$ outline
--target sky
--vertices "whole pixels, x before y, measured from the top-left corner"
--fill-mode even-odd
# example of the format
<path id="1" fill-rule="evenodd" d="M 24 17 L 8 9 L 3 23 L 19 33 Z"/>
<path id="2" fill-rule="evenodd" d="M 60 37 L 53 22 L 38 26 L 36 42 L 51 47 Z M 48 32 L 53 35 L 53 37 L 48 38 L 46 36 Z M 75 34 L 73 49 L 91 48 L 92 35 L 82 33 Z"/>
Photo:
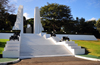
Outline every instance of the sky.
<path id="1" fill-rule="evenodd" d="M 77 18 L 75 17 L 83 18 L 81 17 L 85 18 L 86 21 L 91 20 L 98 20 L 100 17 L 100 0 L 9 0 L 10 2 L 10 4 L 14 4 L 16 9 L 14 14 L 17 14 L 18 9 L 19 5 L 23 5 L 24 9 L 23 7 L 23 15 L 27 18 L 25 19 L 34 18 L 34 11 L 35 7 L 39 7 L 40 8 L 48 4 L 47 3 L 47 2 L 51 4 L 52 3 L 56 3 L 62 5 L 66 5 L 70 7 L 71 11 L 71 14 L 75 20 Z"/>

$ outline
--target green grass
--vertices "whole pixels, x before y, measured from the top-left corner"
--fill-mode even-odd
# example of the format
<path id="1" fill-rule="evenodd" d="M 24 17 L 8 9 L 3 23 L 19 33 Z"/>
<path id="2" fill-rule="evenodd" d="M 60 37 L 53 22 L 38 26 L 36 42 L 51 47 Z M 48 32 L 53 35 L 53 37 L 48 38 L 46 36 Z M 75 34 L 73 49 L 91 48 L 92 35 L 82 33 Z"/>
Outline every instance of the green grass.
<path id="1" fill-rule="evenodd" d="M 100 40 L 94 41 L 81 40 L 72 40 L 76 42 L 74 43 L 77 43 L 79 47 L 80 46 L 86 49 L 86 53 L 89 55 L 91 55 L 95 56 L 100 57 Z"/>
<path id="2" fill-rule="evenodd" d="M 17 60 L 16 58 L 0 58 L 0 63 L 3 62 L 9 62 Z"/>
<path id="3" fill-rule="evenodd" d="M 78 55 L 81 56 L 91 58 L 100 59 L 100 57 L 99 57 L 92 55 Z"/>
<path id="4" fill-rule="evenodd" d="M 10 40 L 8 39 L 0 39 L 0 53 L 1 55 L 3 51 L 5 46 L 6 42 Z"/>

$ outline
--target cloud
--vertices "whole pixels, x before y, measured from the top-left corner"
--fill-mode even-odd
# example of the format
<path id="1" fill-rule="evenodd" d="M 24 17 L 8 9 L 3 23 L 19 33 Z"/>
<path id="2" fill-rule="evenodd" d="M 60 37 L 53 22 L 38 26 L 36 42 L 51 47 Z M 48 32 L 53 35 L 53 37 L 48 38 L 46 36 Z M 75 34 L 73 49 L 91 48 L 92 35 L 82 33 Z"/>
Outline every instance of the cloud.
<path id="1" fill-rule="evenodd" d="M 97 19 L 93 17 L 94 18 L 92 18 L 87 21 L 95 20 Z"/>
<path id="2" fill-rule="evenodd" d="M 25 18 L 28 19 L 29 19 L 29 14 L 28 13 L 24 13 L 23 16 L 27 17 Z"/>
<path id="3" fill-rule="evenodd" d="M 95 7 L 96 8 L 100 7 L 100 0 L 86 0 L 88 5 L 91 6 Z"/>

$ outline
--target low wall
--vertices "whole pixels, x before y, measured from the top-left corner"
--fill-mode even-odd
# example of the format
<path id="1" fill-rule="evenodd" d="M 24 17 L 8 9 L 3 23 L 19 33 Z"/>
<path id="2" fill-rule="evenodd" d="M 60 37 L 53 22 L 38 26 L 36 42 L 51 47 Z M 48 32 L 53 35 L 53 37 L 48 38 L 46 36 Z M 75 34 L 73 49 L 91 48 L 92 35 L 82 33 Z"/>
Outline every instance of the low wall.
<path id="1" fill-rule="evenodd" d="M 57 34 L 56 36 L 60 38 L 60 40 L 63 36 L 67 36 L 71 39 L 69 40 L 97 40 L 95 36 L 93 35 L 77 35 L 65 34 Z"/>
<path id="2" fill-rule="evenodd" d="M 57 34 L 55 35 L 61 39 L 63 36 L 67 36 L 72 40 L 97 40 L 95 36 L 93 35 L 77 35 L 65 34 Z M 10 36 L 14 34 L 12 33 L 0 33 L 0 39 L 9 39 Z M 50 34 L 46 34 L 46 37 L 49 38 L 50 36 Z"/>
<path id="3" fill-rule="evenodd" d="M 13 36 L 13 33 L 0 33 L 0 39 L 9 39 L 9 36 L 10 38 L 12 34 Z"/>
<path id="4" fill-rule="evenodd" d="M 70 40 L 97 40 L 95 36 L 93 35 L 78 35 L 66 34 L 57 34 L 55 35 L 61 39 L 63 36 L 66 36 L 70 38 Z M 49 38 L 50 36 L 50 34 L 46 34 L 46 38 Z"/>

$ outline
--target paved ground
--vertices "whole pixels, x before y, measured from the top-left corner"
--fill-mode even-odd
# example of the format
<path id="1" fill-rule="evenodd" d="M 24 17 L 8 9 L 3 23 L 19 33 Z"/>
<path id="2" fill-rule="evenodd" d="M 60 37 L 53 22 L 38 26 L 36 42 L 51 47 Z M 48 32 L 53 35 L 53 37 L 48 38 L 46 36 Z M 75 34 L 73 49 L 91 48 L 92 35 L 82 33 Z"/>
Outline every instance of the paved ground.
<path id="1" fill-rule="evenodd" d="M 8 64 L 11 65 L 100 65 L 100 62 L 95 61 L 91 61 L 80 59 L 79 58 L 64 56 L 66 57 L 46 57 L 36 58 L 24 59 L 17 63 L 13 64 Z"/>

